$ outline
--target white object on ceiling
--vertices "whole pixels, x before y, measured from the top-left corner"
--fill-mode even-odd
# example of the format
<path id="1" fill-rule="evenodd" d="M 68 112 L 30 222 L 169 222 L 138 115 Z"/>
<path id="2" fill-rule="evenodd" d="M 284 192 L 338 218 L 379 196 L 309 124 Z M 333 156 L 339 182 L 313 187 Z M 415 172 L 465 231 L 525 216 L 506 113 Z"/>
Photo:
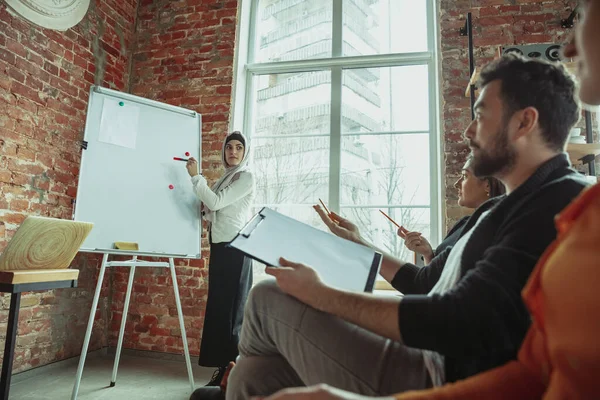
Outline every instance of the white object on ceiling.
<path id="1" fill-rule="evenodd" d="M 78 24 L 84 18 L 89 6 L 90 0 L 6 0 L 6 2 L 12 10 L 24 18 L 33 23 L 42 27 L 58 30 L 66 30 Z"/>

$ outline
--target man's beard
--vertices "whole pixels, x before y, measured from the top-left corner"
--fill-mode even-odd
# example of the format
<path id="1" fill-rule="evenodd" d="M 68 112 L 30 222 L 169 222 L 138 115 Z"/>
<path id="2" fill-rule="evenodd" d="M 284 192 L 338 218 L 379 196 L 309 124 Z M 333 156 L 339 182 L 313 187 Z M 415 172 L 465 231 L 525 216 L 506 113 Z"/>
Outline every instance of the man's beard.
<path id="1" fill-rule="evenodd" d="M 479 178 L 490 177 L 497 177 L 501 174 L 510 171 L 515 164 L 517 155 L 515 150 L 509 145 L 508 138 L 508 122 L 505 122 L 496 134 L 492 144 L 492 148 L 487 150 L 482 149 L 479 145 L 472 141 L 469 144 L 472 149 L 472 158 L 471 168 L 475 176 Z M 477 152 L 473 150 L 477 148 Z"/>

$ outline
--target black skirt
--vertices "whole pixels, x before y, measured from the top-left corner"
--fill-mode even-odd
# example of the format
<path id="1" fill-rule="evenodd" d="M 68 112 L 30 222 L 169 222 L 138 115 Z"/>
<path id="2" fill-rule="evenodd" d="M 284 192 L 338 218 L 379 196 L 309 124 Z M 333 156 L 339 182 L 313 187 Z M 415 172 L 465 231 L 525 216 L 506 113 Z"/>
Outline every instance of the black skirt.
<path id="1" fill-rule="evenodd" d="M 200 348 L 199 365 L 207 367 L 225 367 L 238 356 L 238 346 L 245 304 L 252 285 L 252 261 L 242 253 L 232 248 L 226 248 L 227 243 L 210 243 L 209 280 L 208 296 Z"/>

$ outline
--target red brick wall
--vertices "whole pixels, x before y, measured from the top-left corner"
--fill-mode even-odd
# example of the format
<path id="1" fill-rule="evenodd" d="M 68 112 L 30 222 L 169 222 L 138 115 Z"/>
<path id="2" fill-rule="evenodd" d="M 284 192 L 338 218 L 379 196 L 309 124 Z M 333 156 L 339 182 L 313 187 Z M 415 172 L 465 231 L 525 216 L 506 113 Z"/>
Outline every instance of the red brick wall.
<path id="1" fill-rule="evenodd" d="M 441 45 L 442 125 L 446 173 L 446 203 L 448 228 L 462 215 L 468 211 L 457 206 L 457 193 L 453 186 L 458 177 L 469 149 L 462 140 L 462 133 L 471 120 L 469 99 L 464 96 L 469 79 L 468 46 L 467 38 L 459 35 L 459 29 L 464 26 L 467 12 L 473 12 L 474 52 L 477 67 L 481 67 L 495 57 L 498 46 L 515 44 L 550 43 L 563 43 L 569 31 L 562 28 L 560 21 L 569 15 L 576 1 L 543 1 L 517 0 L 509 2 L 498 0 L 478 0 L 466 1 L 440 0 Z"/>
<path id="2" fill-rule="evenodd" d="M 10 13 L 4 2 L 0 2 L 0 251 L 4 249 L 17 227 L 27 215 L 38 215 L 70 219 L 72 211 L 71 202 L 76 193 L 80 156 L 78 141 L 82 140 L 89 89 L 94 82 L 120 90 L 127 90 L 129 78 L 128 65 L 138 0 L 92 0 L 88 14 L 78 26 L 65 32 L 41 29 Z M 19 371 L 80 354 L 98 271 L 98 257 L 82 254 L 74 261 L 73 266 L 80 269 L 79 288 L 25 294 L 22 299 L 14 370 Z M 107 293 L 105 289 L 100 304 L 90 349 L 96 349 L 106 344 L 107 316 Z M 5 337 L 10 295 L 1 295 L 0 336 Z"/>
<path id="3" fill-rule="evenodd" d="M 133 57 L 131 93 L 193 110 L 202 114 L 202 167 L 205 175 L 212 181 L 221 174 L 220 153 L 222 141 L 227 130 L 230 111 L 237 5 L 237 1 L 197 0 L 178 1 L 163 1 L 141 0 L 138 14 L 137 47 Z M 182 353 L 182 344 L 170 275 L 168 270 L 142 268 L 137 271 L 126 330 L 124 345 L 129 348 Z M 198 260 L 179 260 L 177 270 L 179 287 L 190 351 L 198 355 L 207 291 L 207 271 L 208 259 Z M 128 276 L 127 270 L 114 270 L 113 318 L 110 333 L 111 346 L 116 343 Z M 207 255 L 206 237 L 203 241 L 203 252 Z"/>

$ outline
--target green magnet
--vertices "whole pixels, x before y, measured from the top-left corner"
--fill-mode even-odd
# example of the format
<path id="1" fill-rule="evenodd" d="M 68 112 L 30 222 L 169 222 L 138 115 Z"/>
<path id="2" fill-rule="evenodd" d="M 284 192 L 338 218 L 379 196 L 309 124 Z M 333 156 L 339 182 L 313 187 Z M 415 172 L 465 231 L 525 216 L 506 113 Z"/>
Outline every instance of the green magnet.
<path id="1" fill-rule="evenodd" d="M 124 106 L 124 102 L 120 101 L 122 102 L 119 102 L 120 107 L 121 106 Z"/>

